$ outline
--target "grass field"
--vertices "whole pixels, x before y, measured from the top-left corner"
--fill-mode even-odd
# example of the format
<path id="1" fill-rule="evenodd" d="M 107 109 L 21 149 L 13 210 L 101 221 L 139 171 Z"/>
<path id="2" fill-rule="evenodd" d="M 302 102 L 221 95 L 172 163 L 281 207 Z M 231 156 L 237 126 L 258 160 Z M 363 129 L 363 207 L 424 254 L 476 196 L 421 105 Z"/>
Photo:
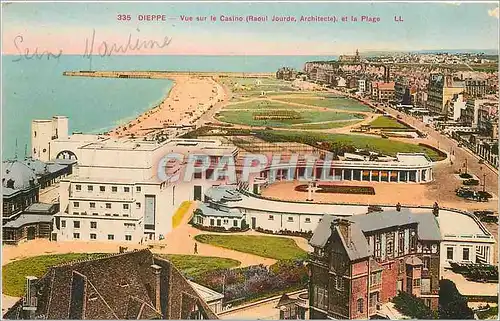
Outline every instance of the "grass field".
<path id="1" fill-rule="evenodd" d="M 177 228 L 175 227 L 179 226 L 187 211 L 190 207 L 192 203 L 191 201 L 183 201 L 175 213 L 172 218 L 172 228 Z"/>
<path id="2" fill-rule="evenodd" d="M 276 98 L 276 100 L 287 102 L 307 105 L 332 109 L 335 109 L 351 111 L 356 111 L 369 112 L 373 110 L 369 107 L 364 105 L 355 100 L 341 97 L 329 98 L 327 97 L 321 98 L 298 98 Z"/>
<path id="3" fill-rule="evenodd" d="M 170 261 L 186 276 L 195 278 L 200 275 L 208 271 L 219 269 L 228 269 L 238 267 L 241 263 L 236 260 L 225 258 L 204 256 L 192 255 L 185 255 L 169 254 L 165 255 L 158 255 Z"/>
<path id="4" fill-rule="evenodd" d="M 44 255 L 23 259 L 9 263 L 2 268 L 2 285 L 3 294 L 16 297 L 20 297 L 24 294 L 25 288 L 25 276 L 31 276 L 42 277 L 48 270 L 52 266 L 77 260 L 105 257 L 110 254 L 91 254 L 69 253 L 68 254 L 50 255 Z M 171 261 L 183 274 L 189 277 L 195 277 L 205 272 L 220 268 L 231 268 L 239 266 L 240 262 L 236 260 L 225 258 L 211 257 L 188 255 L 161 255 L 161 257 Z"/>
<path id="5" fill-rule="evenodd" d="M 69 254 L 51 255 L 44 255 L 23 259 L 9 263 L 2 268 L 2 289 L 3 293 L 10 296 L 19 297 L 23 295 L 25 290 L 25 276 L 34 276 L 40 278 L 47 272 L 49 267 L 60 264 L 72 261 L 103 257 L 107 254 L 95 254 L 67 253 Z"/>
<path id="6" fill-rule="evenodd" d="M 277 102 L 266 100 L 256 100 L 248 102 L 233 104 L 225 106 L 222 110 L 241 109 L 249 109 L 253 110 L 266 109 L 292 109 L 292 106 L 289 105 L 284 103 Z"/>
<path id="7" fill-rule="evenodd" d="M 294 240 L 289 238 L 269 236 L 234 235 L 217 235 L 201 234 L 194 237 L 198 242 L 210 244 L 216 246 L 234 250 L 259 256 L 279 260 L 284 260 L 300 258 L 304 258 L 308 255 L 305 251 L 298 247 Z"/>
<path id="8" fill-rule="evenodd" d="M 273 142 L 296 142 L 308 144 L 316 147 L 318 142 L 326 142 L 336 146 L 344 145 L 362 149 L 366 149 L 391 156 L 395 156 L 398 152 L 415 153 L 420 152 L 425 154 L 435 161 L 443 159 L 434 150 L 418 145 L 387 139 L 362 135 L 337 134 L 333 134 L 317 132 L 283 131 L 277 130 L 267 131 L 257 130 L 259 138 Z"/>
<path id="9" fill-rule="evenodd" d="M 339 128 L 348 126 L 353 125 L 360 122 L 361 120 L 359 121 L 350 121 L 334 122 L 316 123 L 301 125 L 292 125 L 292 128 L 310 130 L 328 129 L 335 128 Z"/>
<path id="10" fill-rule="evenodd" d="M 400 123 L 395 119 L 391 117 L 381 116 L 379 116 L 379 117 L 370 123 L 369 125 L 374 128 L 383 128 L 404 129 L 408 129 L 409 127 L 404 125 Z"/>
<path id="11" fill-rule="evenodd" d="M 343 120 L 362 119 L 363 115 L 337 112 L 333 111 L 316 111 L 313 110 L 309 111 L 298 111 L 300 118 L 294 119 L 272 120 L 274 119 L 262 120 L 254 119 L 254 111 L 221 111 L 217 118 L 218 120 L 230 123 L 253 126 L 260 126 L 279 127 L 288 126 L 294 124 L 304 124 L 318 122 Z"/>

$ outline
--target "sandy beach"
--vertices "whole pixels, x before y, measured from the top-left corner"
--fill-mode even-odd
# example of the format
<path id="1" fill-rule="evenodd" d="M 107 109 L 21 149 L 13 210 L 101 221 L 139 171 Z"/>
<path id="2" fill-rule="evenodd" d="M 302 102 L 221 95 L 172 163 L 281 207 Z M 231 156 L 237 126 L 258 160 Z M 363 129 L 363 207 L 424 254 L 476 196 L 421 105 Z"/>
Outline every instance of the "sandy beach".
<path id="1" fill-rule="evenodd" d="M 133 120 L 112 130 L 108 134 L 114 137 L 121 137 L 132 136 L 139 137 L 144 136 L 169 128 L 175 132 L 174 126 L 191 126 L 195 125 L 202 115 L 212 108 L 216 108 L 222 105 L 225 101 L 227 96 L 222 86 L 211 77 L 207 77 L 182 75 L 169 75 L 168 79 L 172 80 L 174 84 L 167 97 L 157 106 L 148 110 Z"/>

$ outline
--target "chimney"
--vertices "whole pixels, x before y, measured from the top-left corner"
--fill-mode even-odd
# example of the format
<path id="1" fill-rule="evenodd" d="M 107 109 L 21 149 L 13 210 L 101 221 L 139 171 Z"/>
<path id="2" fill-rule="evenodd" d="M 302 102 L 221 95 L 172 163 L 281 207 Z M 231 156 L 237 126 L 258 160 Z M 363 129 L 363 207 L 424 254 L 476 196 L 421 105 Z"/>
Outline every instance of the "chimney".
<path id="1" fill-rule="evenodd" d="M 154 264 L 150 266 L 152 268 L 155 279 L 154 283 L 155 297 L 155 308 L 159 311 L 161 311 L 161 293 L 160 289 L 161 279 L 161 267 L 155 264 Z"/>
<path id="2" fill-rule="evenodd" d="M 36 282 L 38 278 L 34 276 L 26 276 L 26 291 L 25 295 L 23 299 L 23 310 L 24 318 L 29 319 L 35 319 L 35 313 L 37 309 L 37 291 L 35 287 Z"/>
<path id="3" fill-rule="evenodd" d="M 347 244 L 348 247 L 351 242 L 351 222 L 345 219 L 335 219 L 332 223 L 332 230 L 336 226 L 338 226 L 341 234 Z"/>

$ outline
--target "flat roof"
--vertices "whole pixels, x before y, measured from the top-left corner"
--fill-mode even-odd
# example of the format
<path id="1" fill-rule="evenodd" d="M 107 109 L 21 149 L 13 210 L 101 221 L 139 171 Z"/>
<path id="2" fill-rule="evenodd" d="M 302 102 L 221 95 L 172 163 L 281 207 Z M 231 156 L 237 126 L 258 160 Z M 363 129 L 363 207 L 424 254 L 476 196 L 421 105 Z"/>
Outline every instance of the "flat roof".
<path id="1" fill-rule="evenodd" d="M 224 295 L 211 289 L 194 282 L 190 281 L 188 281 L 195 290 L 203 299 L 205 301 L 208 303 L 224 298 Z"/>
<path id="2" fill-rule="evenodd" d="M 18 228 L 22 226 L 27 224 L 40 223 L 49 223 L 52 221 L 53 215 L 41 214 L 22 214 L 14 220 L 8 222 L 3 225 L 4 228 Z"/>
<path id="3" fill-rule="evenodd" d="M 145 141 L 142 139 L 113 138 L 112 138 L 110 138 L 105 140 L 93 142 L 81 147 L 81 149 L 92 149 L 111 150 L 148 151 L 152 151 L 158 148 L 163 145 L 155 141 Z"/>
<path id="4" fill-rule="evenodd" d="M 26 212 L 44 212 L 48 213 L 55 205 L 56 204 L 42 203 L 34 203 L 25 209 Z"/>

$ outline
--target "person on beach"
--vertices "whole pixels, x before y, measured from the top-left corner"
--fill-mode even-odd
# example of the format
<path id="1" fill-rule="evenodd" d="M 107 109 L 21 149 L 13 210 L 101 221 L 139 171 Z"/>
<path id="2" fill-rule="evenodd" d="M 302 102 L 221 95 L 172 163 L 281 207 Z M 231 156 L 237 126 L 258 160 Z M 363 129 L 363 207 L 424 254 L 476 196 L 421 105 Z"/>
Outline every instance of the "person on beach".
<path id="1" fill-rule="evenodd" d="M 198 254 L 197 243 L 195 243 L 194 248 L 194 254 Z"/>

